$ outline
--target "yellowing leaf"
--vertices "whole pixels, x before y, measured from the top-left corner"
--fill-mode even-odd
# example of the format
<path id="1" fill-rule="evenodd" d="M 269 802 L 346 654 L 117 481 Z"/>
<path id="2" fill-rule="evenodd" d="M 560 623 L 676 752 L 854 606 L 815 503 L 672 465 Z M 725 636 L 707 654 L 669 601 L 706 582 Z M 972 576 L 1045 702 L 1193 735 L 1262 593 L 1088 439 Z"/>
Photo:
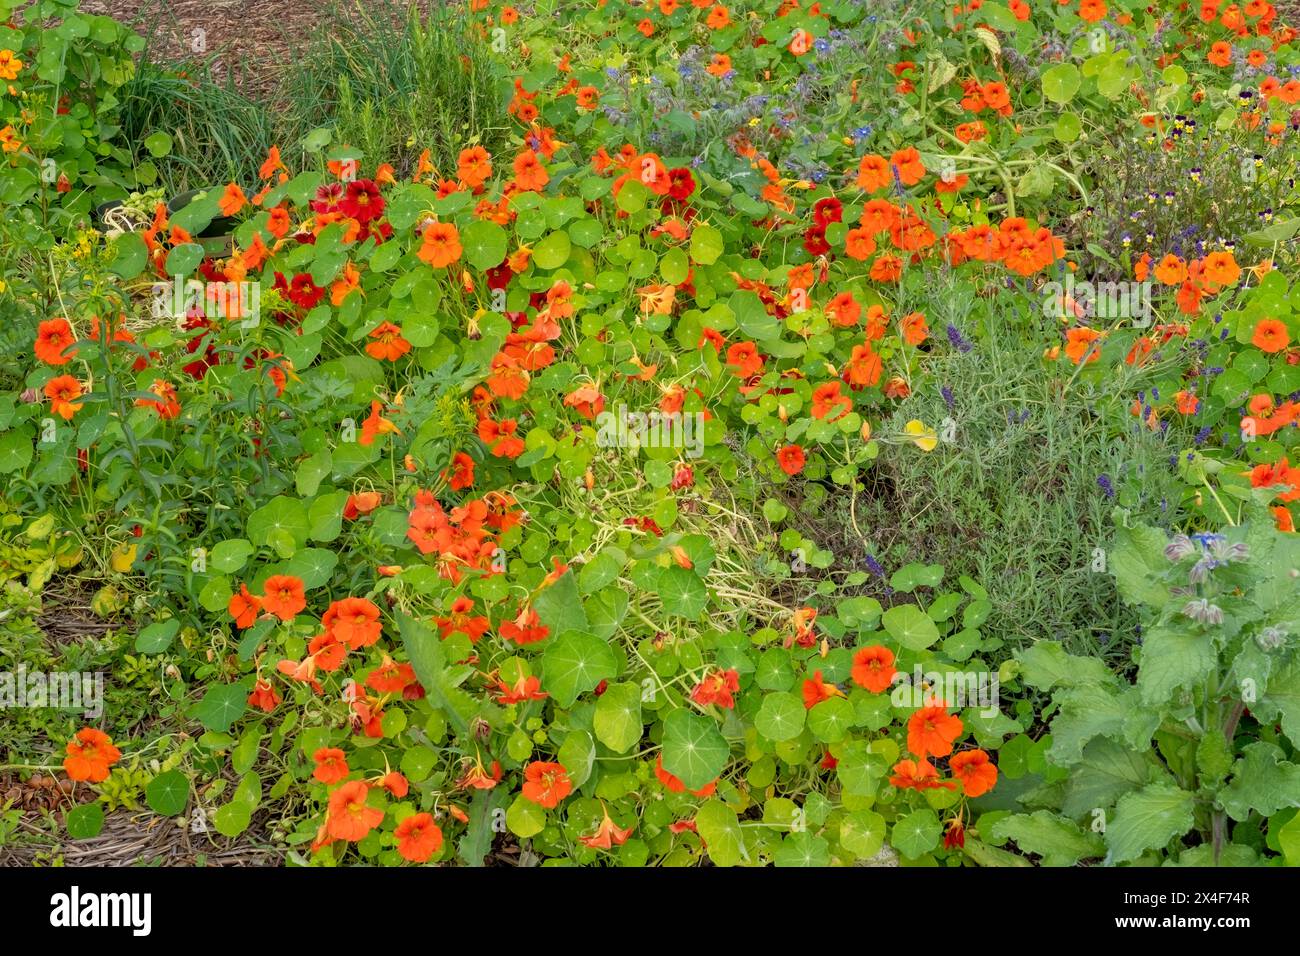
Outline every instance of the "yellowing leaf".
<path id="1" fill-rule="evenodd" d="M 125 573 L 129 572 L 135 561 L 138 550 L 138 545 L 134 543 L 128 544 L 124 543 L 115 548 L 110 557 L 109 562 L 113 570 L 120 573 Z"/>

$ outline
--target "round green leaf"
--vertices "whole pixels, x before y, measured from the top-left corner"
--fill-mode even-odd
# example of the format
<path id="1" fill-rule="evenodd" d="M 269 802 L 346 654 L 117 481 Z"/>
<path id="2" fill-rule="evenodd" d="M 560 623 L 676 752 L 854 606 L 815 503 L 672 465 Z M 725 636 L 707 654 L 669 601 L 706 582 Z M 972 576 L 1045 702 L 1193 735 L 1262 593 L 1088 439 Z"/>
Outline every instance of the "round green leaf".
<path id="1" fill-rule="evenodd" d="M 934 811 L 929 809 L 915 811 L 900 819 L 895 823 L 892 836 L 892 844 L 903 856 L 914 859 L 936 848 L 942 833 L 942 825 Z"/>
<path id="2" fill-rule="evenodd" d="M 713 722 L 707 718 L 684 710 L 676 710 L 664 720 L 662 747 L 662 761 L 665 770 L 677 777 L 691 790 L 699 790 L 717 778 L 725 766 L 729 755 L 729 746 Z"/>
<path id="3" fill-rule="evenodd" d="M 716 866 L 729 867 L 740 863 L 745 857 L 743 833 L 736 812 L 717 799 L 713 799 L 702 805 L 696 814 L 695 821 L 699 835 L 706 845 L 710 859 Z"/>
<path id="4" fill-rule="evenodd" d="M 801 699 L 792 693 L 784 692 L 775 692 L 766 695 L 754 720 L 755 728 L 766 738 L 775 742 L 790 740 L 798 736 L 802 730 L 805 722 L 806 712 Z"/>
<path id="5" fill-rule="evenodd" d="M 486 220 L 476 220 L 460 231 L 460 239 L 466 260 L 473 267 L 480 270 L 492 268 L 500 264 L 505 259 L 507 248 L 507 234 L 501 226 Z"/>
<path id="6" fill-rule="evenodd" d="M 160 654 L 167 650 L 180 628 L 180 620 L 175 617 L 166 621 L 152 623 L 141 630 L 137 635 L 135 643 L 135 649 L 138 653 L 147 654 Z"/>
<path id="7" fill-rule="evenodd" d="M 182 772 L 173 770 L 162 773 L 154 777 L 146 787 L 146 800 L 149 806 L 154 812 L 164 816 L 176 816 L 184 811 L 188 803 L 190 791 L 190 784 L 188 779 Z"/>
<path id="8" fill-rule="evenodd" d="M 1071 63 L 1060 63 L 1044 71 L 1041 78 L 1044 95 L 1057 104 L 1064 105 L 1072 99 L 1080 87 L 1081 77 L 1078 68 Z"/>
<path id="9" fill-rule="evenodd" d="M 562 635 L 549 644 L 543 656 L 543 683 L 557 704 L 562 707 L 571 706 L 580 694 L 593 690 L 600 682 L 616 676 L 617 662 L 613 652 L 607 643 L 592 635 L 582 632 L 572 631 Z"/>
<path id="10" fill-rule="evenodd" d="M 859 860 L 871 859 L 877 855 L 883 847 L 886 833 L 886 822 L 881 815 L 871 810 L 861 809 L 847 813 L 840 821 L 839 838 L 841 846 Z"/>
<path id="11" fill-rule="evenodd" d="M 101 804 L 94 802 L 75 807 L 66 814 L 65 825 L 69 836 L 75 839 L 89 839 L 95 837 L 101 832 L 104 821 L 104 814 Z"/>
<path id="12" fill-rule="evenodd" d="M 909 650 L 923 650 L 931 646 L 940 636 L 935 623 L 915 605 L 904 604 L 893 606 L 882 615 L 882 624 L 889 635 Z"/>
<path id="13" fill-rule="evenodd" d="M 841 740 L 853 725 L 855 718 L 855 708 L 845 697 L 832 697 L 817 704 L 807 713 L 807 720 L 809 728 L 817 739 L 823 742 L 832 743 Z"/>
<path id="14" fill-rule="evenodd" d="M 643 729 L 641 714 L 641 690 L 638 685 L 626 683 L 610 685 L 597 701 L 593 718 L 593 727 L 597 740 L 617 753 L 624 753 L 641 741 Z"/>

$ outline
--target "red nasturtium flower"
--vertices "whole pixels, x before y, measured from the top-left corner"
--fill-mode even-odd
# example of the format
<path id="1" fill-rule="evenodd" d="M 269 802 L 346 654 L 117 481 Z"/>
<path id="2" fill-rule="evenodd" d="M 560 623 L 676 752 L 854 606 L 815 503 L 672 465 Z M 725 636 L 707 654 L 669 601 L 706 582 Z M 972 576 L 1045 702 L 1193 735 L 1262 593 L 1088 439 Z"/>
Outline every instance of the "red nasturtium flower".
<path id="1" fill-rule="evenodd" d="M 777 451 L 777 460 L 780 467 L 786 474 L 792 476 L 801 472 L 805 465 L 806 461 L 803 449 L 797 445 L 788 445 Z"/>
<path id="2" fill-rule="evenodd" d="M 525 778 L 521 792 L 524 798 L 547 809 L 554 809 L 572 790 L 572 784 L 562 763 L 533 761 L 525 769 Z"/>
<path id="3" fill-rule="evenodd" d="M 96 728 L 82 728 L 66 746 L 66 754 L 63 765 L 70 779 L 77 781 L 101 782 L 109 776 L 110 767 L 120 759 L 121 754 L 108 735 Z"/>
<path id="4" fill-rule="evenodd" d="M 731 709 L 735 707 L 734 694 L 739 691 L 739 675 L 735 669 L 723 670 L 717 669 L 705 677 L 692 692 L 691 699 L 702 706 L 715 704 L 724 709 Z"/>
<path id="5" fill-rule="evenodd" d="M 890 687 L 897 673 L 894 654 L 882 645 L 872 645 L 855 651 L 852 661 L 851 678 L 858 685 L 874 693 L 882 693 Z"/>

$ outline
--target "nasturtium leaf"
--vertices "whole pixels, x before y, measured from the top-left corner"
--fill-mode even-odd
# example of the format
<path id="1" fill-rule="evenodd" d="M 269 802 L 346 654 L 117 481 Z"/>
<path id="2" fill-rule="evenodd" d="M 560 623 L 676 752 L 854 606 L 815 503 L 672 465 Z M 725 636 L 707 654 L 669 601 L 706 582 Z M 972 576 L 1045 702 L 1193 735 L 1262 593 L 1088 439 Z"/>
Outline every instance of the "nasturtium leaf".
<path id="1" fill-rule="evenodd" d="M 664 769 L 680 779 L 690 790 L 698 790 L 717 778 L 727 763 L 729 746 L 711 719 L 680 709 L 668 714 L 663 723 L 662 760 Z"/>
<path id="2" fill-rule="evenodd" d="M 855 720 L 854 706 L 845 698 L 836 696 L 820 702 L 808 711 L 807 723 L 814 736 L 822 742 L 831 743 L 841 740 L 852 726 Z"/>
<path id="3" fill-rule="evenodd" d="M 249 516 L 246 527 L 249 540 L 257 546 L 273 545 L 274 537 L 278 531 L 295 547 L 300 547 L 306 543 L 311 526 L 308 510 L 301 500 L 284 496 L 277 496 Z M 281 551 L 281 557 L 289 557 Z"/>
<path id="4" fill-rule="evenodd" d="M 597 740 L 617 753 L 625 753 L 640 741 L 644 728 L 641 716 L 641 690 L 638 684 L 620 683 L 608 686 L 596 703 L 593 719 L 593 727 Z"/>
<path id="5" fill-rule="evenodd" d="M 209 568 L 224 574 L 234 573 L 244 567 L 249 557 L 253 554 L 255 549 L 251 543 L 245 539 L 237 538 L 223 541 L 214 546 L 208 555 L 207 560 Z"/>
<path id="6" fill-rule="evenodd" d="M 546 827 L 546 810 L 539 805 L 526 799 L 520 793 L 506 811 L 505 817 L 506 827 L 516 836 L 525 839 L 535 836 Z"/>
<path id="7" fill-rule="evenodd" d="M 708 593 L 703 583 L 694 571 L 675 565 L 663 569 L 659 576 L 658 585 L 658 592 L 666 613 L 696 620 L 708 605 Z"/>
<path id="8" fill-rule="evenodd" d="M 214 828 L 224 836 L 231 838 L 237 837 L 247 829 L 251 822 L 251 808 L 245 803 L 236 799 L 225 805 L 219 807 L 213 815 Z"/>
<path id="9" fill-rule="evenodd" d="M 1078 68 L 1071 63 L 1059 63 L 1042 72 L 1041 79 L 1044 94 L 1047 98 L 1060 105 L 1064 105 L 1070 101 L 1078 90 L 1081 83 L 1081 78 Z"/>
<path id="10" fill-rule="evenodd" d="M 166 259 L 166 271 L 169 276 L 186 276 L 194 273 L 203 259 L 205 254 L 202 246 L 191 242 L 181 244 L 174 247 L 168 253 Z"/>
<path id="11" fill-rule="evenodd" d="M 247 710 L 248 687 L 241 683 L 235 684 L 217 684 L 210 687 L 195 707 L 193 713 L 208 731 L 227 732 L 234 723 Z"/>
<path id="12" fill-rule="evenodd" d="M 887 828 L 885 820 L 880 814 L 868 809 L 859 809 L 847 813 L 840 821 L 839 834 L 840 845 L 858 860 L 866 860 L 875 857 L 883 848 Z"/>
<path id="13" fill-rule="evenodd" d="M 188 803 L 190 791 L 190 784 L 188 779 L 181 771 L 173 770 L 158 774 L 147 785 L 145 790 L 146 800 L 149 806 L 154 812 L 164 816 L 176 816 L 184 811 Z"/>
<path id="14" fill-rule="evenodd" d="M 65 825 L 69 836 L 75 839 L 90 839 L 98 836 L 102 829 L 104 821 L 104 812 L 101 804 L 96 802 L 79 805 L 68 811 L 65 817 Z"/>
<path id="15" fill-rule="evenodd" d="M 508 239 L 506 232 L 502 227 L 488 220 L 475 220 L 460 231 L 460 240 L 466 261 L 473 267 L 480 270 L 493 268 L 501 263 L 506 256 Z"/>
<path id="16" fill-rule="evenodd" d="M 754 719 L 755 728 L 766 738 L 775 742 L 790 740 L 798 736 L 803 729 L 806 713 L 802 700 L 793 693 L 783 692 L 774 692 L 764 696 L 761 706 Z"/>
<path id="17" fill-rule="evenodd" d="M 695 226 L 692 232 L 690 244 L 690 255 L 695 262 L 701 265 L 712 265 L 720 256 L 724 249 L 724 242 L 721 232 L 715 227 L 706 223 L 702 223 Z"/>
<path id="18" fill-rule="evenodd" d="M 722 867 L 735 866 L 746 858 L 743 832 L 735 811 L 719 800 L 713 798 L 701 806 L 695 816 L 695 823 L 700 837 L 706 844 L 710 860 L 716 865 Z"/>
<path id="19" fill-rule="evenodd" d="M 579 631 L 569 631 L 548 640 L 544 654 L 542 682 L 557 704 L 562 707 L 570 707 L 580 694 L 593 690 L 600 682 L 615 677 L 617 672 L 617 660 L 608 643 L 590 634 Z"/>
<path id="20" fill-rule="evenodd" d="M 153 623 L 141 629 L 136 637 L 135 649 L 138 653 L 147 654 L 160 654 L 167 650 L 180 628 L 180 620 L 175 617 L 166 621 Z"/>
<path id="21" fill-rule="evenodd" d="M 549 638 L 570 631 L 587 631 L 588 620 L 582 603 L 577 580 L 573 572 L 569 571 L 541 591 L 534 601 L 533 606 L 542 624 L 549 628 Z"/>
<path id="22" fill-rule="evenodd" d="M 826 840 L 805 830 L 789 834 L 784 838 L 780 847 L 774 855 L 773 862 L 776 867 L 827 867 L 831 861 L 829 844 Z"/>
<path id="23" fill-rule="evenodd" d="M 134 278 L 143 271 L 148 262 L 148 250 L 139 232 L 124 232 L 109 242 L 113 257 L 109 265 L 110 271 L 122 278 Z"/>
<path id="24" fill-rule="evenodd" d="M 532 261 L 537 268 L 550 270 L 557 269 L 565 263 L 569 258 L 572 246 L 569 234 L 563 231 L 556 231 L 549 234 L 534 247 Z"/>
<path id="25" fill-rule="evenodd" d="M 675 247 L 668 250 L 664 255 L 659 264 L 660 274 L 665 282 L 675 285 L 679 285 L 685 281 L 689 272 L 690 266 L 685 253 Z"/>
<path id="26" fill-rule="evenodd" d="M 931 646 L 940 637 L 939 632 L 934 622 L 916 606 L 911 604 L 901 604 L 890 608 L 882 616 L 882 623 L 887 633 L 907 649 L 914 650 L 923 650 Z"/>
<path id="27" fill-rule="evenodd" d="M 933 850 L 938 846 L 942 832 L 942 824 L 933 810 L 923 809 L 914 811 L 900 818 L 894 825 L 891 843 L 903 856 L 914 859 Z"/>

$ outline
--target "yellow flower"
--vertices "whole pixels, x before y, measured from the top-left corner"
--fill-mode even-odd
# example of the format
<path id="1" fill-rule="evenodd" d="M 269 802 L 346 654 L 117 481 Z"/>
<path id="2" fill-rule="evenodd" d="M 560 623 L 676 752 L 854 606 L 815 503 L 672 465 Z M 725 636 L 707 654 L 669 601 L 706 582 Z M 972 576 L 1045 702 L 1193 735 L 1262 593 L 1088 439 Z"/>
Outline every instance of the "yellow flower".
<path id="1" fill-rule="evenodd" d="M 936 433 L 919 420 L 913 419 L 906 423 L 903 430 L 907 435 L 912 436 L 913 443 L 924 452 L 931 452 L 937 447 L 938 441 Z"/>

